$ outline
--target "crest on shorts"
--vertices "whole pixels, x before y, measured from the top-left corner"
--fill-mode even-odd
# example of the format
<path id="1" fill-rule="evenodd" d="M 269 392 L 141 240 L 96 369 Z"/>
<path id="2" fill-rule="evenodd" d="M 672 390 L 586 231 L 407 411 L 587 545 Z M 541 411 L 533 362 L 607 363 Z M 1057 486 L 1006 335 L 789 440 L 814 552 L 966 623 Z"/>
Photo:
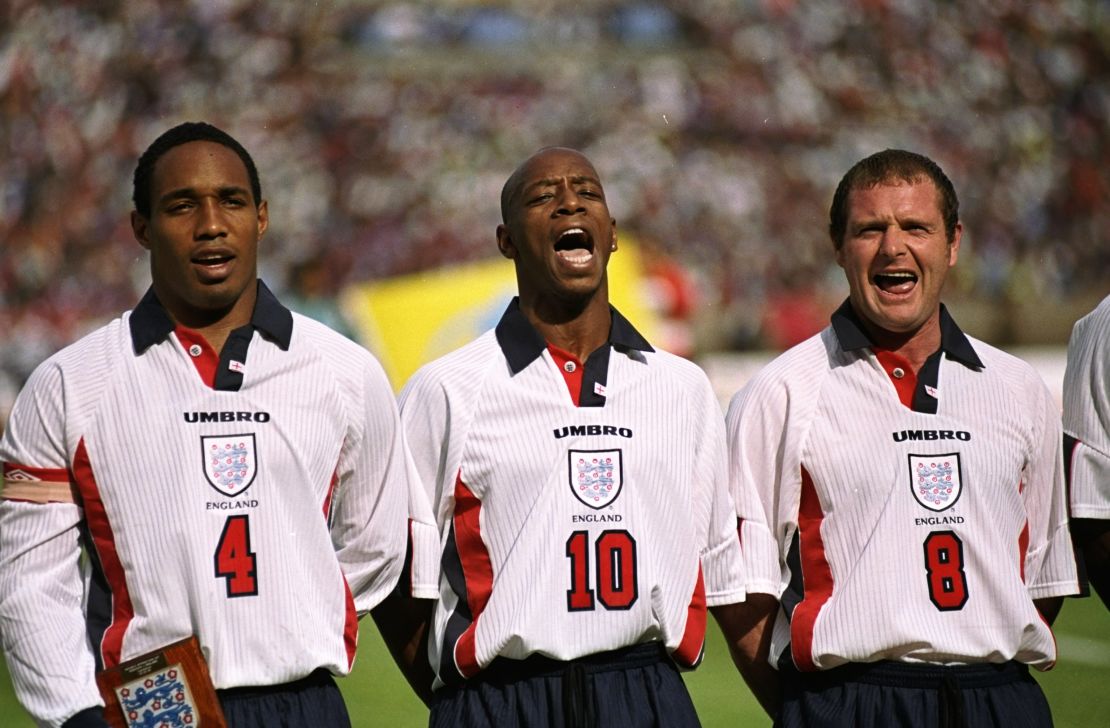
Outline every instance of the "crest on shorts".
<path id="1" fill-rule="evenodd" d="M 238 496 L 252 484 L 256 474 L 256 454 L 255 435 L 253 433 L 225 436 L 201 436 L 205 476 L 210 484 L 221 493 L 230 497 Z"/>
<path id="2" fill-rule="evenodd" d="M 960 459 L 959 453 L 931 455 L 909 455 L 911 489 L 915 498 L 922 506 L 933 511 L 942 511 L 954 505 L 962 491 Z"/>
<path id="3" fill-rule="evenodd" d="M 115 688 L 121 707 L 126 718 L 128 728 L 168 727 L 172 728 L 194 726 L 198 722 L 193 699 L 187 684 L 183 679 L 184 673 L 180 665 L 172 665 L 159 672 L 146 675 L 138 679 Z"/>
<path id="4" fill-rule="evenodd" d="M 619 494 L 622 486 L 623 476 L 621 450 L 569 450 L 569 479 L 572 492 L 579 501 L 593 509 L 600 509 L 613 503 Z"/>

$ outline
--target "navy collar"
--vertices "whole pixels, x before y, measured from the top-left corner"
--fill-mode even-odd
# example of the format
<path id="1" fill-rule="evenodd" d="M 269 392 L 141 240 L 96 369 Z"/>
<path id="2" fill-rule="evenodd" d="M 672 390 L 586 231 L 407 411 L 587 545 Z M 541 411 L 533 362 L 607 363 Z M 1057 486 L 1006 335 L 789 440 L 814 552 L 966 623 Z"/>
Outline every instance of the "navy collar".
<path id="1" fill-rule="evenodd" d="M 951 317 L 944 305 L 940 304 L 941 350 L 951 359 L 955 359 L 970 368 L 979 370 L 985 367 L 966 336 Z M 846 299 L 843 303 L 831 316 L 831 323 L 842 350 L 850 351 L 874 347 L 855 310 L 850 306 L 850 299 Z"/>
<path id="2" fill-rule="evenodd" d="M 151 286 L 131 314 L 129 324 L 135 355 L 142 355 L 149 347 L 166 339 L 175 328 L 175 324 L 156 296 Z M 257 283 L 257 299 L 249 325 L 275 343 L 283 350 L 289 350 L 293 327 L 292 314 L 277 299 L 260 278 Z"/>
<path id="3" fill-rule="evenodd" d="M 519 297 L 514 297 L 507 308 L 495 329 L 496 337 L 514 375 L 520 372 L 540 356 L 547 347 L 547 343 L 519 308 Z M 654 349 L 645 339 L 614 307 L 610 306 L 611 320 L 608 342 L 615 350 L 624 351 L 636 350 L 653 353 Z"/>

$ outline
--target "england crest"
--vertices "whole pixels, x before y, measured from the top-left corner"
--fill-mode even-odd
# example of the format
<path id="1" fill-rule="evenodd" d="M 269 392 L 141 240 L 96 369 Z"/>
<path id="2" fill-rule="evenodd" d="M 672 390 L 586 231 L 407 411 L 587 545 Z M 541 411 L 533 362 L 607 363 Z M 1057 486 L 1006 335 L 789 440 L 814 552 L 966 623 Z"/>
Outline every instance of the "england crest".
<path id="1" fill-rule="evenodd" d="M 184 679 L 184 672 L 180 665 L 171 665 L 160 671 L 146 675 L 134 681 L 117 687 L 115 691 L 129 728 L 147 728 L 151 727 L 186 728 L 199 723 L 194 700 Z"/>
<path id="2" fill-rule="evenodd" d="M 579 501 L 593 509 L 600 509 L 611 504 L 617 497 L 621 489 L 623 477 L 621 450 L 569 450 L 569 479 L 572 492 Z"/>
<path id="3" fill-rule="evenodd" d="M 943 511 L 955 504 L 962 491 L 960 459 L 959 452 L 934 455 L 909 455 L 910 483 L 912 492 L 916 500 L 923 506 L 933 511 Z"/>
<path id="4" fill-rule="evenodd" d="M 204 465 L 204 473 L 209 483 L 219 492 L 229 497 L 238 496 L 252 484 L 256 474 L 256 452 L 255 437 L 253 433 L 224 436 L 201 436 Z"/>

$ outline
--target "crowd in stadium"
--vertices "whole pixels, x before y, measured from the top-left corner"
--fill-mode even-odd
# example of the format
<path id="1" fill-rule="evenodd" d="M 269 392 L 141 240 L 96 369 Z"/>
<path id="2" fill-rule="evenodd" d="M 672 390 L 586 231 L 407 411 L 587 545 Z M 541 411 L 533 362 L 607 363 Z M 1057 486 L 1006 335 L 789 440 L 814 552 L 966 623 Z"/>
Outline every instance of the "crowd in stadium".
<path id="1" fill-rule="evenodd" d="M 1110 206 L 1110 10 L 1100 3 L 1049 0 L 931 3 L 908 0 L 587 2 L 571 15 L 546 0 L 445 3 L 401 2 L 273 3 L 256 0 L 38 3 L 16 0 L 0 11 L 0 222 L 0 402 L 7 401 L 35 364 L 94 325 L 134 305 L 149 279 L 128 223 L 134 159 L 158 131 L 179 120 L 205 118 L 237 134 L 256 155 L 272 215 L 261 274 L 278 292 L 291 288 L 292 273 L 310 258 L 327 273 L 333 292 L 346 285 L 493 255 L 498 192 L 514 160 L 553 142 L 586 149 L 604 175 L 619 228 L 662 250 L 691 271 L 721 347 L 778 346 L 763 323 L 768 308 L 821 295 L 833 279 L 825 215 L 836 179 L 849 162 L 886 145 L 917 149 L 938 159 L 961 190 L 966 236 L 956 285 L 978 296 L 1051 298 L 1104 284 L 1110 270 Z"/>

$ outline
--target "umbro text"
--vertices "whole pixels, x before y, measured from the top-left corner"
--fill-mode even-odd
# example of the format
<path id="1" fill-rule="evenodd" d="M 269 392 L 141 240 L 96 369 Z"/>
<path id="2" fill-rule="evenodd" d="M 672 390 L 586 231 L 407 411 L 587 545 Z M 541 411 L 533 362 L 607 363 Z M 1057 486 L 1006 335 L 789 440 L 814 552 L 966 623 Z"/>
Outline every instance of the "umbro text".
<path id="1" fill-rule="evenodd" d="M 269 412 L 229 411 L 210 411 L 204 412 L 195 411 L 184 413 L 184 420 L 189 423 L 239 422 L 251 422 L 262 423 L 269 422 L 271 418 Z"/>
<path id="2" fill-rule="evenodd" d="M 969 441 L 971 437 L 970 433 L 966 431 L 954 430 L 902 430 L 891 434 L 895 442 L 912 441 L 925 441 L 950 440 Z"/>
<path id="3" fill-rule="evenodd" d="M 625 438 L 632 438 L 633 434 L 631 429 L 623 427 L 617 427 L 609 425 L 576 425 L 572 426 L 564 426 L 553 431 L 555 439 L 560 439 L 570 436 L 591 436 L 602 435 L 619 436 Z"/>

